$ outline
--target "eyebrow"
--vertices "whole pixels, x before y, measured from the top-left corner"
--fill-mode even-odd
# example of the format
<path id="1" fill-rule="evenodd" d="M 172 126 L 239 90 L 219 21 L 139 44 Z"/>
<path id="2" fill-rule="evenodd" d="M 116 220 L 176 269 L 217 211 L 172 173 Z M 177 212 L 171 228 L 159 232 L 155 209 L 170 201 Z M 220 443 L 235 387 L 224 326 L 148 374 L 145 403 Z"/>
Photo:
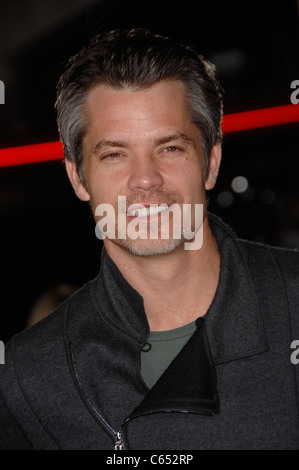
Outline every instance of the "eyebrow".
<path id="1" fill-rule="evenodd" d="M 182 142 L 188 145 L 195 147 L 195 143 L 190 137 L 183 133 L 177 133 L 169 135 L 154 140 L 154 145 L 157 146 L 166 144 L 172 142 L 177 141 Z M 100 140 L 95 146 L 92 151 L 93 154 L 106 148 L 126 148 L 130 145 L 127 143 L 122 141 L 106 140 Z"/>
<path id="2" fill-rule="evenodd" d="M 172 142 L 173 141 L 179 141 L 184 143 L 188 145 L 195 146 L 195 144 L 194 142 L 190 137 L 183 133 L 178 133 L 174 134 L 159 138 L 160 139 L 155 140 L 155 144 L 157 145 L 161 145 Z"/>
<path id="3" fill-rule="evenodd" d="M 129 145 L 124 142 L 118 141 L 102 140 L 98 142 L 92 150 L 92 153 L 95 153 L 101 150 L 106 148 L 117 147 L 125 148 Z"/>

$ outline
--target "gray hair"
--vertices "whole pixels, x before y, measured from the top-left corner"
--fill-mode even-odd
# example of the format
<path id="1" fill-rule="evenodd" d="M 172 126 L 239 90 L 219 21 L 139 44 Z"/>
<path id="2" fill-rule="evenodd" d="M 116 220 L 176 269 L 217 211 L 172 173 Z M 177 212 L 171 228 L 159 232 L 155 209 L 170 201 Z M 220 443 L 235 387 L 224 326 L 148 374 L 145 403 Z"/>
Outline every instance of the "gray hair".
<path id="1" fill-rule="evenodd" d="M 207 171 L 209 164 L 209 159 L 211 150 L 215 143 L 222 140 L 221 124 L 223 113 L 222 90 L 217 78 L 214 65 L 198 54 L 190 46 L 185 46 L 167 37 L 155 34 L 148 30 L 142 29 L 132 29 L 130 30 L 116 30 L 100 34 L 93 38 L 88 46 L 84 48 L 68 62 L 66 69 L 59 81 L 57 88 L 57 99 L 55 105 L 57 112 L 57 121 L 59 133 L 64 146 L 65 158 L 72 160 L 76 164 L 78 173 L 83 183 L 83 158 L 82 141 L 86 131 L 86 123 L 85 104 L 87 96 L 92 87 L 98 84 L 104 84 L 117 88 L 127 88 L 140 89 L 148 87 L 164 79 L 178 79 L 183 83 L 189 102 L 191 119 L 200 131 L 205 162 Z"/>

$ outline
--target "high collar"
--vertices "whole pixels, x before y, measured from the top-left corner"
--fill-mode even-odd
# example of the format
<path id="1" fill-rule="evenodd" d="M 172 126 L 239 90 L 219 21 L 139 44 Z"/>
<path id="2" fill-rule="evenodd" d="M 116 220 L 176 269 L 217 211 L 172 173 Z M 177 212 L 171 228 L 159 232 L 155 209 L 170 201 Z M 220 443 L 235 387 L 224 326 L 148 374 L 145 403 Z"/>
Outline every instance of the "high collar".
<path id="1" fill-rule="evenodd" d="M 213 300 L 205 317 L 206 330 L 215 364 L 233 360 L 259 353 L 268 350 L 259 313 L 259 308 L 246 260 L 237 240 L 233 232 L 216 216 L 209 214 L 209 223 L 217 244 L 221 259 L 219 283 Z M 113 327 L 140 344 L 144 344 L 149 334 L 149 328 L 143 304 L 143 299 L 126 280 L 103 247 L 100 274 L 92 285 L 92 293 L 95 305 L 99 306 L 101 313 Z"/>
<path id="2" fill-rule="evenodd" d="M 213 300 L 205 317 L 207 332 L 215 364 L 238 359 L 260 353 L 268 350 L 262 322 L 260 316 L 259 307 L 247 261 L 237 239 L 232 231 L 217 216 L 209 215 L 210 225 L 218 246 L 221 260 L 220 275 L 217 289 Z"/>

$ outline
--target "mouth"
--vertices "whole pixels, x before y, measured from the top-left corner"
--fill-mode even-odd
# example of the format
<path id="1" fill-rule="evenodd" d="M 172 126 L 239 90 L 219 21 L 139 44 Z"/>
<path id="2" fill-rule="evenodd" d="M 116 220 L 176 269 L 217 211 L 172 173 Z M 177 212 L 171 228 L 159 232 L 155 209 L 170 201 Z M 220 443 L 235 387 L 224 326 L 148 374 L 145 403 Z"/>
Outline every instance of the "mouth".
<path id="1" fill-rule="evenodd" d="M 159 204 L 157 203 L 147 203 L 143 204 L 134 204 L 129 207 L 127 211 L 127 216 L 130 217 L 136 217 L 141 218 L 153 216 L 157 215 L 161 213 L 170 209 L 172 207 L 164 203 Z"/>

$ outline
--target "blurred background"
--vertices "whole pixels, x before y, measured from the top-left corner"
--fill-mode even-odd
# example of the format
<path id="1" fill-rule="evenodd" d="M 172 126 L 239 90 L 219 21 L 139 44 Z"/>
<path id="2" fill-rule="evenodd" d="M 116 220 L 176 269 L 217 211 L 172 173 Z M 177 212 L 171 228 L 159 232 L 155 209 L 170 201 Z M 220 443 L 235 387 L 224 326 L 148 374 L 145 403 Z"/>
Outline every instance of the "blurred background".
<path id="1" fill-rule="evenodd" d="M 56 84 L 69 57 L 77 52 L 101 27 L 146 26 L 194 45 L 199 52 L 215 63 L 224 91 L 224 114 L 290 104 L 291 82 L 299 79 L 299 20 L 297 0 L 221 1 L 186 0 L 182 1 L 78 0 L 0 0 L 0 78 L 5 84 L 5 104 L 0 106 L 0 148 L 58 140 L 54 108 Z M 94 223 L 88 206 L 75 197 L 60 161 L 0 168 L 0 215 L 1 219 L 0 244 L 1 275 L 0 316 L 0 339 L 5 342 L 28 325 L 30 312 L 35 312 L 38 304 L 51 309 L 67 295 L 96 275 L 100 264 L 101 242 L 94 236 Z M 217 214 L 234 229 L 239 237 L 279 246 L 299 248 L 298 123 L 293 123 L 226 134 L 223 145 L 223 161 L 218 182 L 210 197 L 210 211 Z"/>

